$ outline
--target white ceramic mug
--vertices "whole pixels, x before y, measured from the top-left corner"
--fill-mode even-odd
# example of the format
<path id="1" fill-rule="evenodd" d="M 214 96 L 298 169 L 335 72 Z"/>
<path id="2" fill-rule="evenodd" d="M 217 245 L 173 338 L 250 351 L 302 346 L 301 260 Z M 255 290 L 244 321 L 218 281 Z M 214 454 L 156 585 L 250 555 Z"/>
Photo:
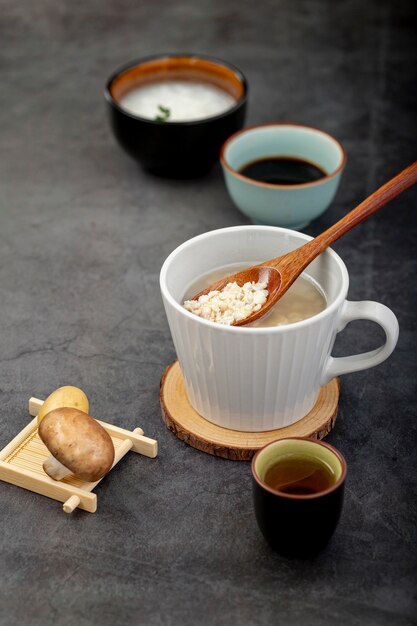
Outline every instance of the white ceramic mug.
<path id="1" fill-rule="evenodd" d="M 306 415 L 315 404 L 320 388 L 336 376 L 373 367 L 386 359 L 394 349 L 398 338 L 398 322 L 392 311 L 382 304 L 370 301 L 352 302 L 346 300 L 349 282 L 347 269 L 340 257 L 329 248 L 310 264 L 305 273 L 318 283 L 326 296 L 327 304 L 325 309 L 311 318 L 279 327 L 240 327 L 226 326 L 203 319 L 185 310 L 182 303 L 189 287 L 198 277 L 230 264 L 245 262 L 250 265 L 284 254 L 300 246 L 312 238 L 296 231 L 266 226 L 238 226 L 208 232 L 187 241 L 172 252 L 163 264 L 160 276 L 160 287 L 172 337 L 184 378 L 187 395 L 192 406 L 203 417 L 220 426 L 243 431 L 267 431 L 292 424 Z M 385 343 L 373 351 L 345 357 L 333 358 L 331 354 L 336 335 L 350 322 L 359 319 L 373 320 L 382 327 L 386 335 Z"/>

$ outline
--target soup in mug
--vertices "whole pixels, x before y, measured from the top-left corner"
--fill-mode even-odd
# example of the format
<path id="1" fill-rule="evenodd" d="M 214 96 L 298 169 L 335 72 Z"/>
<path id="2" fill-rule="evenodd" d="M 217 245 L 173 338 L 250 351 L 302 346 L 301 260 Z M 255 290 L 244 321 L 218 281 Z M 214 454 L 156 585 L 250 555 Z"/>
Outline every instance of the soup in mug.
<path id="1" fill-rule="evenodd" d="M 272 327 L 295 323 L 314 316 L 322 311 L 326 308 L 326 299 L 324 294 L 319 285 L 310 277 L 306 275 L 301 275 L 284 295 L 265 316 L 248 325 L 248 327 Z M 187 290 L 184 299 L 187 300 L 217 281 L 226 276 L 234 273 L 250 265 L 247 263 L 240 263 L 217 269 L 209 272 L 192 283 Z"/>

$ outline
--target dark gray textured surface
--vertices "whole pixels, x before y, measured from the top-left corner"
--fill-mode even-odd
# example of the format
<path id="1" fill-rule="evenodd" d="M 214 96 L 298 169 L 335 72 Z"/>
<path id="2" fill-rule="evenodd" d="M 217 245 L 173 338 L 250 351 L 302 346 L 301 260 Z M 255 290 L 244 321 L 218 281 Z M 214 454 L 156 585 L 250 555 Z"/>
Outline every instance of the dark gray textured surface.
<path id="1" fill-rule="evenodd" d="M 28 422 L 27 402 L 30 395 L 44 397 L 60 384 L 80 385 L 90 397 L 93 415 L 128 428 L 140 425 L 161 444 L 156 461 L 130 454 L 97 489 L 99 508 L 95 516 L 81 511 L 66 517 L 58 502 L 0 483 L 0 625 L 192 625 L 196 624 L 390 626 L 416 624 L 416 328 L 416 189 L 407 193 L 335 245 L 351 274 L 350 299 L 375 299 L 389 305 L 399 317 L 401 333 L 394 356 L 376 369 L 344 377 L 337 426 L 328 439 L 343 452 L 350 466 L 343 520 L 327 550 L 313 561 L 289 561 L 270 553 L 258 532 L 252 511 L 249 464 L 220 460 L 196 451 L 177 440 L 161 423 L 158 401 L 159 378 L 175 356 L 159 295 L 158 272 L 167 254 L 185 239 L 213 228 L 247 223 L 228 199 L 218 167 L 201 181 L 179 182 L 150 178 L 116 146 L 108 128 L 102 91 L 107 76 L 115 67 L 134 57 L 162 51 L 198 51 L 226 58 L 241 68 L 251 84 L 248 122 L 293 121 L 316 125 L 337 135 L 348 151 L 348 165 L 333 208 L 305 230 L 314 235 L 335 221 L 384 180 L 416 158 L 416 19 L 414 2 L 291 0 L 266 1 L 200 0 L 193 2 L 70 1 L 1 2 L 0 183 L 0 449 Z M 339 354 L 374 347 L 381 338 L 371 325 L 355 323 L 337 344 Z"/>

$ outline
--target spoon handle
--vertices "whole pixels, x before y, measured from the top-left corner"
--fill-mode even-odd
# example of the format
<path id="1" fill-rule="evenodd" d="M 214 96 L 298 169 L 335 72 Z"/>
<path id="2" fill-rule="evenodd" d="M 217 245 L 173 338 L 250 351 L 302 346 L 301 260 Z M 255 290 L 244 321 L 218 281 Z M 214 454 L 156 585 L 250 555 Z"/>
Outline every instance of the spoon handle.
<path id="1" fill-rule="evenodd" d="M 296 271 L 300 273 L 323 251 L 343 235 L 397 196 L 417 182 L 417 160 L 403 170 L 379 188 L 345 216 L 328 229 L 301 247 L 283 256 L 276 259 L 276 265 L 283 274 L 283 279 Z"/>

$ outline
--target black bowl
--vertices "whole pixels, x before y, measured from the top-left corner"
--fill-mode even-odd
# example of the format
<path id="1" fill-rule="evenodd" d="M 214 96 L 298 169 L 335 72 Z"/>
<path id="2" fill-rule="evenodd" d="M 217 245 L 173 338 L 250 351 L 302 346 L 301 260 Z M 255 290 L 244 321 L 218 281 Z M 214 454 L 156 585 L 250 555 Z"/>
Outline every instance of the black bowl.
<path id="1" fill-rule="evenodd" d="M 148 170 L 157 175 L 179 178 L 189 178 L 203 175 L 209 171 L 218 159 L 221 146 L 228 137 L 243 127 L 245 116 L 247 96 L 247 81 L 239 70 L 227 62 L 207 56 L 186 54 L 165 54 L 147 57 L 130 63 L 115 71 L 108 80 L 105 91 L 105 97 L 108 103 L 111 123 L 115 136 L 122 147 Z M 121 97 L 135 87 L 152 82 L 159 82 L 168 79 L 175 79 L 205 82 L 219 87 L 232 95 L 236 102 L 231 108 L 221 114 L 195 121 L 167 122 L 144 118 L 129 112 L 120 105 Z"/>

